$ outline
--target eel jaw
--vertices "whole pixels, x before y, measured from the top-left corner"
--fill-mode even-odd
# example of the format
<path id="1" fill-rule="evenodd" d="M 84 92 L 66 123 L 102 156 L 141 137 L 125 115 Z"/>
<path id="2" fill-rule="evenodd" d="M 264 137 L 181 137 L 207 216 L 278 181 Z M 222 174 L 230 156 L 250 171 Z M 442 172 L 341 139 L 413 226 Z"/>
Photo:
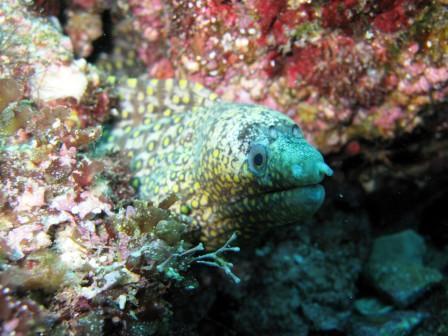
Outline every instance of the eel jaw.
<path id="1" fill-rule="evenodd" d="M 290 181 L 290 185 L 285 187 L 280 190 L 274 190 L 266 193 L 264 199 L 269 201 L 266 208 L 270 213 L 274 215 L 274 222 L 270 221 L 271 225 L 274 226 L 297 222 L 299 220 L 310 217 L 322 206 L 325 198 L 325 190 L 321 184 L 326 176 L 333 176 L 333 171 L 324 161 L 319 161 L 310 167 L 300 167 L 297 165 L 292 165 L 291 169 L 293 178 Z"/>
<path id="2" fill-rule="evenodd" d="M 320 160 L 314 168 L 308 171 L 316 172 L 308 175 L 301 175 L 305 170 L 301 170 L 300 176 L 293 176 L 288 185 L 282 186 L 281 189 L 268 189 L 253 195 L 247 195 L 234 201 L 220 205 L 215 212 L 215 217 L 227 223 L 226 231 L 238 230 L 242 232 L 246 231 L 250 232 L 298 223 L 303 220 L 312 216 L 323 204 L 325 197 L 325 192 L 324 188 L 320 183 L 324 180 L 325 176 L 331 176 L 333 172 L 330 167 Z"/>
<path id="3" fill-rule="evenodd" d="M 315 184 L 297 186 L 287 189 L 270 191 L 265 193 L 249 196 L 228 204 L 221 208 L 223 217 L 239 223 L 239 229 L 243 230 L 256 230 L 271 227 L 275 227 L 298 222 L 313 215 L 319 209 L 323 202 L 325 197 L 325 192 L 323 186 L 317 183 Z"/>
<path id="4" fill-rule="evenodd" d="M 325 192 L 324 187 L 320 184 L 311 184 L 274 192 L 269 195 L 271 205 L 268 209 L 270 217 L 273 217 L 275 221 L 270 224 L 273 226 L 278 226 L 293 223 L 312 216 L 323 204 L 325 197 Z"/>

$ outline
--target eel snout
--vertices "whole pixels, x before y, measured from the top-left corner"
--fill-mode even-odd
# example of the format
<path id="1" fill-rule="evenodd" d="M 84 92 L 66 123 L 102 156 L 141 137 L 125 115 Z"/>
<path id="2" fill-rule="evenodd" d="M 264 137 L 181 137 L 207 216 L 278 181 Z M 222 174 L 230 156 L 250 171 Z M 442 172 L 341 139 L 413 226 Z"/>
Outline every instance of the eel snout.
<path id="1" fill-rule="evenodd" d="M 319 175 L 323 176 L 321 177 L 323 178 L 326 176 L 331 177 L 333 174 L 333 170 L 324 162 L 318 162 L 316 165 L 316 169 Z"/>
<path id="2" fill-rule="evenodd" d="M 333 176 L 333 171 L 325 162 L 318 160 L 320 161 L 315 162 L 312 164 L 303 165 L 301 164 L 293 164 L 291 168 L 291 172 L 294 179 L 298 185 L 308 185 L 317 184 L 321 182 L 327 176 Z"/>

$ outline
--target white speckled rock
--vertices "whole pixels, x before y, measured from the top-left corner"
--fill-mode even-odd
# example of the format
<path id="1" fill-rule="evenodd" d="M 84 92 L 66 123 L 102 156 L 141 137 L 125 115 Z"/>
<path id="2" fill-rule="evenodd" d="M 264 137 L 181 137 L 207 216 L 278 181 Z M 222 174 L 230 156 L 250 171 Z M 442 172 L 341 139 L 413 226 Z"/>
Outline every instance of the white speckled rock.
<path id="1" fill-rule="evenodd" d="M 31 93 L 32 98 L 38 100 L 49 101 L 62 98 L 74 97 L 79 102 L 88 85 L 88 80 L 85 73 L 86 65 L 86 61 L 82 59 L 73 62 L 71 65 L 52 65 L 37 71 L 30 81 Z"/>
<path id="2" fill-rule="evenodd" d="M 424 266 L 423 259 L 426 251 L 426 247 L 422 237 L 412 230 L 408 230 L 394 234 L 377 238 L 374 242 L 371 255 L 367 264 L 365 272 L 366 276 L 376 289 L 384 293 L 399 307 L 405 307 L 413 303 L 425 292 L 442 280 L 442 274 L 436 269 Z"/>

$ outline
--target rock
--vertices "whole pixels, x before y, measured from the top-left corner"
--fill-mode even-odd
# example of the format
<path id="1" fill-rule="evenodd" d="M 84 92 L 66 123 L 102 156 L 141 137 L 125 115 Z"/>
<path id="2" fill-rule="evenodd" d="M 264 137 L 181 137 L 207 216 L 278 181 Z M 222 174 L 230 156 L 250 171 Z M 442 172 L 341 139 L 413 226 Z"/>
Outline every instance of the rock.
<path id="1" fill-rule="evenodd" d="M 426 311 L 430 314 L 431 318 L 424 321 L 415 331 L 412 336 L 444 336 L 448 335 L 448 308 L 447 304 L 448 300 L 448 280 L 445 278 L 440 286 L 424 298 L 417 306 L 419 310 Z"/>
<path id="2" fill-rule="evenodd" d="M 428 317 L 428 314 L 423 312 L 403 311 L 395 311 L 380 315 L 365 317 L 367 316 L 357 316 L 353 318 L 349 334 L 351 336 L 403 336 L 410 335 L 413 331 L 424 319 Z"/>
<path id="3" fill-rule="evenodd" d="M 373 298 L 363 298 L 355 301 L 354 306 L 356 314 L 353 315 L 349 329 L 349 335 L 354 336 L 405 336 L 410 334 L 429 314 L 425 312 L 403 311 L 394 311 L 392 306 L 386 305 L 377 299 Z"/>
<path id="4" fill-rule="evenodd" d="M 425 292 L 442 280 L 442 275 L 438 270 L 423 265 L 423 258 L 426 251 L 426 247 L 422 237 L 412 230 L 407 230 L 399 233 L 380 237 L 375 240 L 373 246 L 372 251 L 365 270 L 365 275 L 373 286 L 381 292 L 385 294 L 399 307 L 405 307 L 413 303 Z"/>
<path id="5" fill-rule="evenodd" d="M 240 270 L 241 279 L 249 279 L 242 282 L 240 297 L 234 292 L 227 292 L 235 301 L 236 310 L 232 313 L 233 327 L 239 333 L 246 335 L 284 335 L 305 336 L 317 332 L 324 334 L 344 332 L 351 319 L 354 298 L 357 290 L 356 282 L 362 270 L 362 262 L 367 256 L 368 218 L 362 213 L 350 213 L 333 211 L 331 219 L 319 225 L 315 222 L 287 231 L 288 240 L 276 242 L 269 242 L 255 251 L 255 255 L 248 255 L 244 260 L 250 260 L 251 264 L 247 270 Z"/>
<path id="6" fill-rule="evenodd" d="M 363 298 L 355 301 L 354 306 L 355 309 L 358 314 L 365 316 L 383 315 L 388 313 L 392 311 L 393 307 L 386 305 L 385 305 L 375 298 Z"/>

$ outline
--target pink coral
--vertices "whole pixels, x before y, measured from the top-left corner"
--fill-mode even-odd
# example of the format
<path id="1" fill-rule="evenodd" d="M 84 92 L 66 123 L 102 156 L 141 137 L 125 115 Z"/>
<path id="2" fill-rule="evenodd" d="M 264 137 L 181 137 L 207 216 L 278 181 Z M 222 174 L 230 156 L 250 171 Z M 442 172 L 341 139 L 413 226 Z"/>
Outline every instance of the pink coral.
<path id="1" fill-rule="evenodd" d="M 54 198 L 53 199 L 50 205 L 51 208 L 57 210 L 65 212 L 66 211 L 71 211 L 76 205 L 76 194 L 72 189 L 71 191 L 67 191 L 60 195 Z"/>
<path id="2" fill-rule="evenodd" d="M 40 224 L 33 223 L 35 224 L 24 224 L 17 228 L 10 231 L 7 236 L 7 243 L 12 252 L 13 259 L 20 259 L 28 253 L 51 245 L 51 241 L 49 236 L 43 231 L 43 226 Z"/>
<path id="3" fill-rule="evenodd" d="M 399 120 L 403 117 L 403 113 L 404 114 L 402 109 L 398 107 L 392 107 L 379 112 L 379 116 L 380 117 L 375 120 L 375 125 L 381 129 L 382 130 L 393 130 L 397 120 Z"/>
<path id="4" fill-rule="evenodd" d="M 77 214 L 81 219 L 85 218 L 88 214 L 99 214 L 104 211 L 105 213 L 111 215 L 111 205 L 103 200 L 99 197 L 89 192 L 85 191 L 85 192 L 81 193 L 80 198 L 81 196 L 81 201 L 72 208 L 71 211 L 73 214 Z"/>
<path id="5" fill-rule="evenodd" d="M 370 1 L 334 0 L 312 5 L 298 1 L 232 1 L 226 2 L 207 0 L 195 2 L 146 0 L 142 2 L 130 1 L 130 11 L 134 18 L 135 33 L 139 37 L 138 54 L 151 75 L 159 78 L 184 77 L 200 82 L 230 100 L 265 104 L 294 116 L 324 151 L 337 150 L 353 137 L 389 137 L 398 132 L 410 132 L 418 123 L 414 121 L 418 109 L 406 104 L 410 101 L 421 107 L 433 90 L 438 100 L 443 96 L 447 67 L 434 65 L 414 37 L 412 27 L 420 25 L 432 25 L 423 19 L 431 9 L 419 0 Z M 405 28 L 412 33 L 404 42 L 399 35 Z M 402 110 L 402 114 L 394 114 L 397 118 L 386 118 L 391 108 L 395 111 Z M 421 73 L 409 76 L 419 66 Z M 378 132 L 378 125 L 382 125 L 382 132 Z M 313 106 L 312 113 L 308 106 Z"/>
<path id="6" fill-rule="evenodd" d="M 75 147 L 71 147 L 69 148 L 64 144 L 63 144 L 60 149 L 59 154 L 57 157 L 61 166 L 68 166 L 70 167 L 76 164 L 76 155 L 77 151 Z"/>
<path id="7" fill-rule="evenodd" d="M 423 94 L 433 89 L 437 89 L 438 85 L 444 86 L 448 81 L 448 68 L 440 68 L 426 67 L 422 64 L 418 64 L 413 67 L 420 65 L 420 70 L 416 73 L 414 70 L 413 79 L 404 78 L 398 85 L 398 89 L 408 95 Z"/>
<path id="8" fill-rule="evenodd" d="M 18 204 L 15 208 L 16 211 L 29 211 L 35 207 L 39 208 L 45 205 L 45 192 L 46 188 L 44 186 L 40 186 L 39 183 L 31 179 L 26 185 L 23 194 L 19 196 L 17 200 Z"/>

